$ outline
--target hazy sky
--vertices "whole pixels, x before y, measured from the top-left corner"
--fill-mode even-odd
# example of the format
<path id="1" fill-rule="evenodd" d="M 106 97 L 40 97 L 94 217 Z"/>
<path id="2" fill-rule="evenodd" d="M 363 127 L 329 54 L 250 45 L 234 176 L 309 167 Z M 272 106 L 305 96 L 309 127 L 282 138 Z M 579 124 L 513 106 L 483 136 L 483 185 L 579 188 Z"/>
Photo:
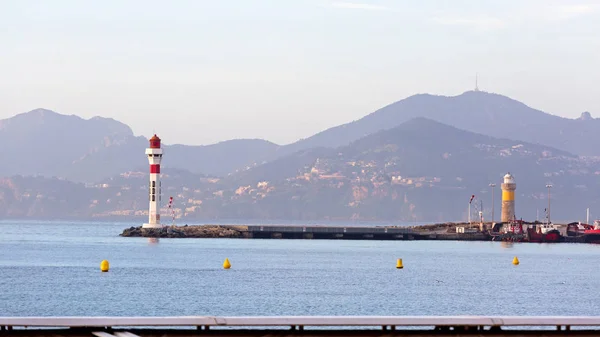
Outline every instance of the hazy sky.
<path id="1" fill-rule="evenodd" d="M 504 0 L 335 1 L 319 0 L 188 0 L 158 1 L 142 0 L 66 1 L 0 0 L 0 119 L 41 107 L 86 118 L 98 115 L 115 118 L 130 125 L 136 134 L 148 136 L 155 129 L 167 143 L 206 144 L 233 138 L 263 138 L 279 143 L 288 143 L 330 127 L 357 119 L 385 105 L 417 93 L 455 95 L 474 88 L 474 74 L 479 71 L 480 89 L 506 95 L 553 114 L 574 118 L 587 109 L 596 117 L 600 115 L 600 1 Z"/>

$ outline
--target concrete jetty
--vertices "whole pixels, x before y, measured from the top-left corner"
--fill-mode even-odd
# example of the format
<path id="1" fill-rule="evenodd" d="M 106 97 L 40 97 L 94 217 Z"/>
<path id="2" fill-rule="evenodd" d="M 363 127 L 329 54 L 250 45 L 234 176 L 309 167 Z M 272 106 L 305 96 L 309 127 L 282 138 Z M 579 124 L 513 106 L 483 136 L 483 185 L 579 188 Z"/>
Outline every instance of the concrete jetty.
<path id="1" fill-rule="evenodd" d="M 265 239 L 269 238 L 278 239 L 333 239 L 356 240 L 481 240 L 489 240 L 489 235 L 479 232 L 455 233 L 449 232 L 450 226 L 441 226 L 438 228 L 429 228 L 425 226 L 416 226 L 412 227 L 398 226 L 383 226 L 379 227 L 363 226 L 253 226 L 248 226 L 248 231 L 249 237 Z"/>

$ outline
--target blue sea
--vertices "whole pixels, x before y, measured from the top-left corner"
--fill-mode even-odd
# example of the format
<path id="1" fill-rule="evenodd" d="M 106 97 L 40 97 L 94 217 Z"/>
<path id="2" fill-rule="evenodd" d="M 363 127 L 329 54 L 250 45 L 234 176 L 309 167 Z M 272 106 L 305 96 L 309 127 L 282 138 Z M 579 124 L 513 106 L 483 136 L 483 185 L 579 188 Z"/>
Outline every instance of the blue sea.
<path id="1" fill-rule="evenodd" d="M 0 221 L 0 316 L 161 316 L 184 315 L 520 315 L 595 315 L 600 301 L 600 246 L 587 244 L 545 244 L 486 242 L 419 241 L 256 240 L 252 239 L 170 239 L 124 238 L 118 236 L 130 223 Z M 110 261 L 110 272 L 101 273 L 99 268 L 102 259 Z M 231 261 L 232 269 L 224 270 L 222 266 L 225 257 Z M 404 269 L 395 269 L 397 258 L 403 258 Z M 521 265 L 512 265 L 513 256 L 518 256 Z"/>

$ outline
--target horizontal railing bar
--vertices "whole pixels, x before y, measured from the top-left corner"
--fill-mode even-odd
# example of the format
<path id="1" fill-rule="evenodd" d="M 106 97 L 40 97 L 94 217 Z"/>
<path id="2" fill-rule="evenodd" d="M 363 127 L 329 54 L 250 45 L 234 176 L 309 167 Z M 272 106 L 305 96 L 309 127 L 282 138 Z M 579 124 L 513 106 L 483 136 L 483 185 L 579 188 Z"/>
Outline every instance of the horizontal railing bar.
<path id="1" fill-rule="evenodd" d="M 395 326 L 399 327 L 422 326 L 579 326 L 600 326 L 600 316 L 458 316 L 246 316 L 183 316 L 181 317 L 0 317 L 0 326 L 21 327 L 107 327 L 126 326 L 130 327 L 139 326 L 168 326 L 172 327 L 197 326 L 261 326 L 265 327 L 286 326 L 327 326 L 331 327 L 356 326 Z"/>

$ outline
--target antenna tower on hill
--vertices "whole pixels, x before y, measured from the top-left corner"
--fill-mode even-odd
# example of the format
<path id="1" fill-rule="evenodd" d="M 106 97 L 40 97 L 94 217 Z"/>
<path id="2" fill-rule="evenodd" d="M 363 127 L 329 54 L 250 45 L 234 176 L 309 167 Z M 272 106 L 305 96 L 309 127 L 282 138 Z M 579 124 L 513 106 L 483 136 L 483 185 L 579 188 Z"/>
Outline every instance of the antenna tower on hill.
<path id="1" fill-rule="evenodd" d="M 475 83 L 475 87 L 474 91 L 478 92 L 479 91 L 478 84 L 478 73 L 476 73 Z"/>

